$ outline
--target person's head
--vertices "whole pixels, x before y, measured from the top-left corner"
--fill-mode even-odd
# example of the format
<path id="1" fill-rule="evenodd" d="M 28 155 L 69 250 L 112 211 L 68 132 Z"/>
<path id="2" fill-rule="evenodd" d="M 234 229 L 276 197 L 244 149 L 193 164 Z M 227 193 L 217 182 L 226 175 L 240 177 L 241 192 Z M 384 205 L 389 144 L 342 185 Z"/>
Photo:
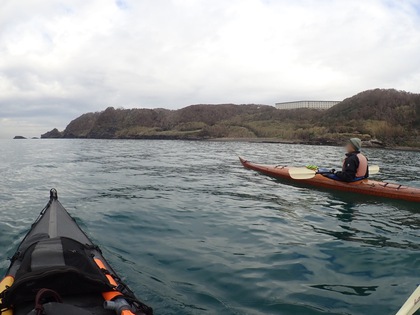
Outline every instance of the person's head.
<path id="1" fill-rule="evenodd" d="M 345 148 L 348 153 L 354 152 L 356 151 L 360 151 L 360 150 L 362 146 L 362 141 L 358 138 L 351 138 L 347 144 L 346 144 Z"/>

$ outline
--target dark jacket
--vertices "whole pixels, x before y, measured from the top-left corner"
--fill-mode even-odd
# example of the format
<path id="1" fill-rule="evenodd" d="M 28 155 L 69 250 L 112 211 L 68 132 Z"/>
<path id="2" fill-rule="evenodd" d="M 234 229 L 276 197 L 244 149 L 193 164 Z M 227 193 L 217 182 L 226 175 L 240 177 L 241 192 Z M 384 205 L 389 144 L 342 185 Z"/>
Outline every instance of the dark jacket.
<path id="1" fill-rule="evenodd" d="M 335 173 L 336 177 L 343 181 L 351 182 L 355 180 L 356 179 L 356 175 L 360 164 L 359 159 L 357 155 L 361 152 L 357 151 L 356 151 L 351 153 L 346 154 L 346 157 L 344 162 L 342 171 L 339 171 Z M 369 172 L 368 169 L 364 177 L 365 178 L 369 177 Z"/>

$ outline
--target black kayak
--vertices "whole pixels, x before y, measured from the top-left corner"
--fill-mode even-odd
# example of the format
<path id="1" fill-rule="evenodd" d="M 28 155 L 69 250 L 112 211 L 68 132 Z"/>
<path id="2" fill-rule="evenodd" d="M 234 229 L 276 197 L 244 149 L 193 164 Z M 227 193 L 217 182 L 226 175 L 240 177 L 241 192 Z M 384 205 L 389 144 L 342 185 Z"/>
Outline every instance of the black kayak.
<path id="1" fill-rule="evenodd" d="M 0 284 L 0 315 L 69 315 L 73 314 L 84 315 L 120 314 L 125 315 L 153 315 L 153 310 L 138 300 L 133 293 L 122 281 L 104 258 L 98 246 L 94 245 L 57 199 L 57 190 L 53 189 L 50 192 L 50 200 L 21 243 L 11 260 L 10 266 L 5 277 Z"/>

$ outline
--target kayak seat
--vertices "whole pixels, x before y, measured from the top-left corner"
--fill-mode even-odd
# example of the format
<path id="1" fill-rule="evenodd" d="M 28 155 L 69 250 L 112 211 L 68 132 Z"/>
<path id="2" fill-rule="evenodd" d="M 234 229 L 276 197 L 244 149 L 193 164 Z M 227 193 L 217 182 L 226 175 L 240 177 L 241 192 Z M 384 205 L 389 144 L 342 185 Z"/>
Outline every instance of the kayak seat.
<path id="1" fill-rule="evenodd" d="M 22 302 L 31 301 L 35 298 L 36 292 L 43 288 L 52 289 L 62 296 L 78 294 L 98 294 L 113 290 L 105 274 L 96 264 L 93 259 L 90 247 L 71 239 L 62 237 L 60 238 L 44 239 L 28 247 L 19 259 L 20 265 L 15 276 L 15 281 L 13 285 L 5 291 L 5 295 L 2 303 L 6 305 L 16 305 Z"/>
<path id="2" fill-rule="evenodd" d="M 44 311 L 43 312 L 44 315 L 94 315 L 91 312 L 78 307 L 73 305 L 54 302 L 50 302 L 50 303 L 43 304 Z M 36 315 L 37 311 L 35 309 L 30 312 L 26 315 Z"/>

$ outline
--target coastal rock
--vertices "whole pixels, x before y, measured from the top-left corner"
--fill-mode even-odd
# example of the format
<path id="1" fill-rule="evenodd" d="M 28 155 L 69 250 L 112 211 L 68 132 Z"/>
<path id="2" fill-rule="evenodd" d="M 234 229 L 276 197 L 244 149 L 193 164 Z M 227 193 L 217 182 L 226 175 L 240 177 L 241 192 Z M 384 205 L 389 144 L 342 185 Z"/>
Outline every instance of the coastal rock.
<path id="1" fill-rule="evenodd" d="M 61 132 L 56 128 L 54 128 L 54 129 L 46 133 L 41 135 L 42 140 L 43 139 L 50 138 L 62 138 L 63 136 L 62 132 Z"/>
<path id="2" fill-rule="evenodd" d="M 366 147 L 378 148 L 383 147 L 386 145 L 381 141 L 377 139 L 370 139 L 372 140 L 364 141 L 363 142 L 363 146 Z"/>
<path id="3" fill-rule="evenodd" d="M 26 137 L 20 136 L 16 136 L 12 139 L 28 139 Z"/>
<path id="4" fill-rule="evenodd" d="M 61 135 L 65 138 L 87 138 L 89 133 L 92 129 L 96 123 L 101 113 L 88 113 L 83 115 L 71 121 Z"/>

